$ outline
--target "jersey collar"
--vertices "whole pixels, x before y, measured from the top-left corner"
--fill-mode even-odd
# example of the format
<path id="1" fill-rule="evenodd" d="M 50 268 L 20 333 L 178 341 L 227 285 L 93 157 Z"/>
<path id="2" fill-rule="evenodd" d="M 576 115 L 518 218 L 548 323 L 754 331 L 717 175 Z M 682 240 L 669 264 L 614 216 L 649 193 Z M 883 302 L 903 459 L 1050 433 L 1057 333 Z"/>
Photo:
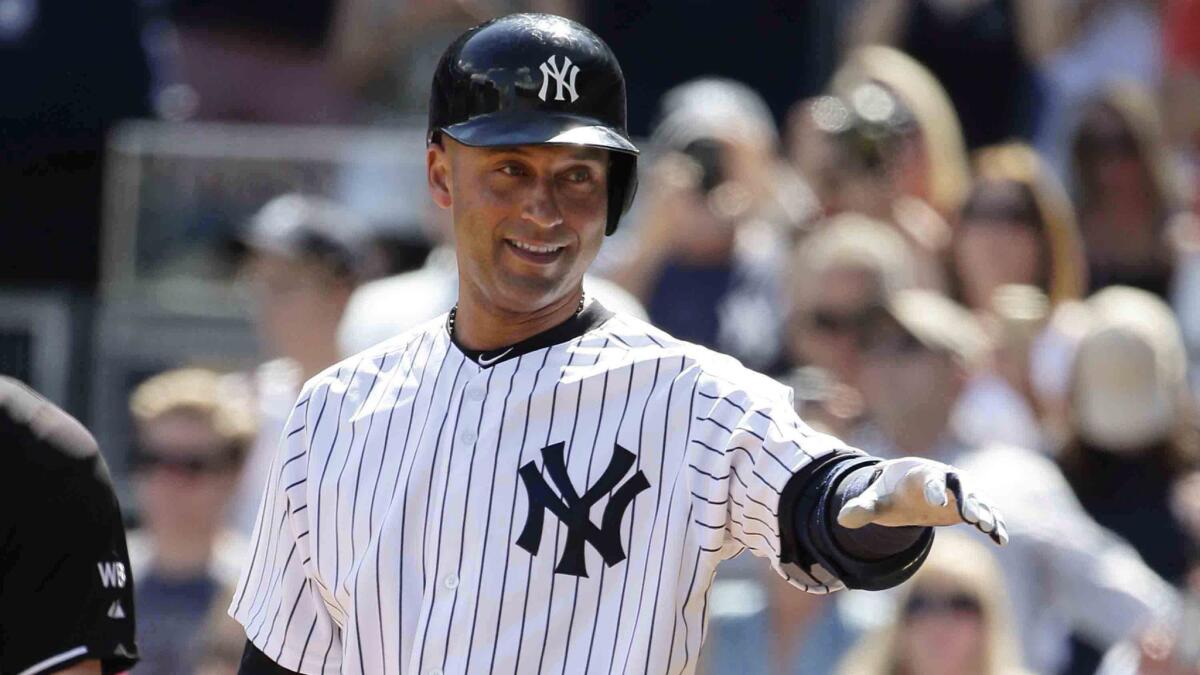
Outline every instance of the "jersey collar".
<path id="1" fill-rule="evenodd" d="M 507 347 L 497 349 L 482 351 L 465 348 L 452 337 L 452 342 L 459 351 L 482 368 L 489 368 L 510 359 L 574 339 L 601 325 L 615 314 L 593 298 L 581 312 L 555 326 Z"/>

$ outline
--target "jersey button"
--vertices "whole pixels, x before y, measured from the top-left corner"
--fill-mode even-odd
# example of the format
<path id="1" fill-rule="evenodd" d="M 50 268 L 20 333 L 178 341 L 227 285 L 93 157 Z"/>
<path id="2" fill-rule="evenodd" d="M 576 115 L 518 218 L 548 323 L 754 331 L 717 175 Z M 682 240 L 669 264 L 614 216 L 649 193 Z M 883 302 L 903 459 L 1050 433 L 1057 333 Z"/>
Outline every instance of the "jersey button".
<path id="1" fill-rule="evenodd" d="M 468 445 L 474 444 L 477 439 L 477 435 L 475 431 L 468 429 L 463 431 L 460 435 L 460 440 L 463 444 Z"/>
<path id="2" fill-rule="evenodd" d="M 445 587 L 452 590 L 456 588 L 459 584 L 459 578 L 455 574 L 451 574 L 445 577 L 444 582 Z"/>
<path id="3" fill-rule="evenodd" d="M 443 675 L 443 671 L 439 669 L 433 669 L 428 672 L 428 675 Z"/>

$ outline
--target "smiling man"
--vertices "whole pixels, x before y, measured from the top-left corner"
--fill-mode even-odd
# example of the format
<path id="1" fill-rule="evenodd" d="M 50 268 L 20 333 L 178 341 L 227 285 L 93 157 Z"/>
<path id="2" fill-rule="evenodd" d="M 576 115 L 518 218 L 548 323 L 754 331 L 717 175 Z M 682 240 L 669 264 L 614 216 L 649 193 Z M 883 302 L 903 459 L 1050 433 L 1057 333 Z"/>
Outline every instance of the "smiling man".
<path id="1" fill-rule="evenodd" d="M 230 611 L 248 630 L 242 673 L 693 672 L 703 636 L 709 587 L 717 564 L 749 548 L 800 589 L 821 594 L 846 587 L 880 590 L 912 575 L 929 550 L 933 526 L 968 521 L 1000 543 L 1007 537 L 1003 523 L 953 467 L 917 458 L 882 462 L 808 428 L 793 412 L 789 390 L 718 353 L 676 339 L 645 323 L 610 311 L 582 293 L 582 277 L 633 198 L 637 151 L 626 135 L 624 77 L 608 46 L 583 26 L 552 15 L 512 15 L 472 28 L 450 46 L 438 66 L 432 89 L 427 157 L 428 186 L 434 201 L 453 214 L 459 277 L 458 305 L 447 314 L 333 366 L 305 384 L 286 427 L 261 509 L 251 558 Z"/>

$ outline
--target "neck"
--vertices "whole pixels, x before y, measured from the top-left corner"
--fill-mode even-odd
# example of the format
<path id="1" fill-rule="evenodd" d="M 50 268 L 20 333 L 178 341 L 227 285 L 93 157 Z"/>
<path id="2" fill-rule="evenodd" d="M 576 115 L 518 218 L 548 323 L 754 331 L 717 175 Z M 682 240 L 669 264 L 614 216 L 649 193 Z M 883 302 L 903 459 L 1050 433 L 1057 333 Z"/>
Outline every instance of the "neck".
<path id="1" fill-rule="evenodd" d="M 302 353 L 290 356 L 299 366 L 305 381 L 314 377 L 325 369 L 339 360 L 340 352 L 337 344 L 336 331 L 331 331 L 327 334 L 323 333 Z"/>
<path id="2" fill-rule="evenodd" d="M 454 324 L 454 338 L 462 346 L 468 349 L 484 351 L 497 349 L 515 344 L 560 324 L 571 318 L 579 308 L 583 295 L 581 286 L 562 298 L 542 308 L 529 312 L 510 312 L 479 300 L 472 293 L 460 293 Z"/>
<path id="3" fill-rule="evenodd" d="M 213 536 L 188 536 L 174 537 L 160 537 L 154 552 L 154 568 L 159 575 L 171 578 L 185 578 L 197 576 L 204 573 L 208 570 L 213 544 Z"/>

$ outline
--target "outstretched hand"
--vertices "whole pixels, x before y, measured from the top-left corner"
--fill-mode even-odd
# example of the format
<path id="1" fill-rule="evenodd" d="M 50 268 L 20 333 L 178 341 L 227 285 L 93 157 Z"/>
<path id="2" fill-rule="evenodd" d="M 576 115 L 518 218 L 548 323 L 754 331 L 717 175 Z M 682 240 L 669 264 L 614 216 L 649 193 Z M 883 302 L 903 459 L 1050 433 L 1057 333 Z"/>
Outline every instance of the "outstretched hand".
<path id="1" fill-rule="evenodd" d="M 998 511 L 971 489 L 968 479 L 962 471 L 951 466 L 930 460 L 909 457 L 885 461 L 878 465 L 868 488 L 861 494 L 847 502 L 838 514 L 838 524 L 853 529 L 872 524 L 895 527 L 902 526 L 943 526 L 966 522 L 988 535 L 997 545 L 1005 545 L 1008 540 L 1007 527 Z"/>

